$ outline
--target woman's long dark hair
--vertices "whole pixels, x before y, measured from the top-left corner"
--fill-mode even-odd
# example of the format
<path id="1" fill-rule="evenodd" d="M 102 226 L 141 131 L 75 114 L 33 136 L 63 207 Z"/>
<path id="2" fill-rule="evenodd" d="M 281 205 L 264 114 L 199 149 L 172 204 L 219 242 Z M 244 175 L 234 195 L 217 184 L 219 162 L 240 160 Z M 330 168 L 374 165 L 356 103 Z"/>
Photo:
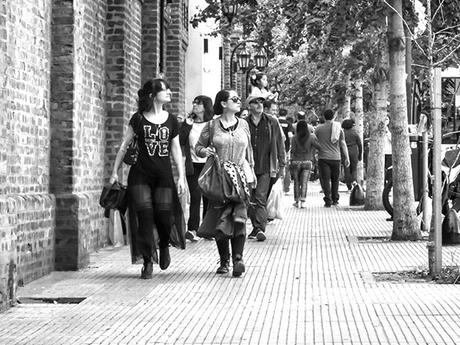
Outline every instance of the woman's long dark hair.
<path id="1" fill-rule="evenodd" d="M 298 144 L 302 147 L 304 147 L 310 137 L 310 131 L 308 127 L 308 123 L 307 122 L 302 120 L 297 123 L 296 132 L 296 139 Z"/>
<path id="2" fill-rule="evenodd" d="M 216 95 L 213 108 L 214 110 L 214 114 L 218 115 L 222 115 L 223 113 L 223 108 L 221 104 L 221 102 L 226 101 L 224 102 L 228 101 L 230 94 L 230 90 L 220 90 Z"/>
<path id="3" fill-rule="evenodd" d="M 201 102 L 203 105 L 204 109 L 203 122 L 205 122 L 209 121 L 213 118 L 214 114 L 214 111 L 212 99 L 209 97 L 204 95 L 200 95 L 196 97 L 195 96 L 194 102 Z M 192 117 L 194 118 L 197 116 L 194 114 L 192 114 Z"/>
<path id="4" fill-rule="evenodd" d="M 153 106 L 153 101 L 155 97 L 159 92 L 170 88 L 169 84 L 163 79 L 158 78 L 154 79 L 148 80 L 138 92 L 138 113 L 142 114 L 142 113 L 150 110 Z"/>

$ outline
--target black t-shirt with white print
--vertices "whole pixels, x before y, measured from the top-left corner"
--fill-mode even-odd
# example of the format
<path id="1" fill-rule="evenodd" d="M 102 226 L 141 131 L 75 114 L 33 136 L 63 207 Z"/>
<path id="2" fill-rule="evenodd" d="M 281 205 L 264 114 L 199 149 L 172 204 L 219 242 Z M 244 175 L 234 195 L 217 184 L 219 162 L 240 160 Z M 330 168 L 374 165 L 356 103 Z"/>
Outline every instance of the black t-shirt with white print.
<path id="1" fill-rule="evenodd" d="M 178 135 L 179 131 L 179 126 L 178 121 L 175 116 L 168 114 L 166 121 L 161 124 L 155 124 L 149 121 L 142 115 L 134 114 L 129 123 L 138 136 L 139 156 L 136 166 L 147 173 L 159 174 L 163 176 L 166 174 L 171 174 L 171 163 L 170 159 L 172 139 Z"/>

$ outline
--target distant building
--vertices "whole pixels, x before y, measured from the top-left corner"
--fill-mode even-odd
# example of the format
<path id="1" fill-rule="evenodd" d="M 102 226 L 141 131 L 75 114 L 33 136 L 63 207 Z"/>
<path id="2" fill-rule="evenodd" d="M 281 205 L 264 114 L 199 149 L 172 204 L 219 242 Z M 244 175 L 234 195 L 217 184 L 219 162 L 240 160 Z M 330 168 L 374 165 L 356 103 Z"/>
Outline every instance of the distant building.
<path id="1" fill-rule="evenodd" d="M 216 94 L 221 88 L 221 61 L 220 57 L 221 47 L 221 40 L 220 36 L 215 37 L 208 35 L 215 25 L 213 20 L 209 23 L 203 23 L 197 28 L 189 27 L 189 46 L 186 55 L 186 77 L 185 88 L 186 112 L 191 111 L 191 103 L 196 96 L 202 94 L 210 97 L 213 101 Z M 207 3 L 203 0 L 190 1 L 189 8 L 190 17 L 197 13 L 199 8 L 204 8 Z"/>

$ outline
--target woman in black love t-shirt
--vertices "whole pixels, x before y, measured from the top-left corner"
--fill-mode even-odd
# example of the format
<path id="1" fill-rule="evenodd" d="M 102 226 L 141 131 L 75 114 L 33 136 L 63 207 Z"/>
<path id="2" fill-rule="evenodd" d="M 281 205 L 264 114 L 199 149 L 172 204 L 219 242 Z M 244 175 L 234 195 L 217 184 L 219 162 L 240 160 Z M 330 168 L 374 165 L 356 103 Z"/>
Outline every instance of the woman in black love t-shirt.
<path id="1" fill-rule="evenodd" d="M 136 164 L 131 167 L 128 178 L 129 217 L 137 217 L 137 222 L 130 221 L 131 233 L 135 233 L 136 243 L 132 244 L 132 253 L 133 258 L 138 254 L 143 257 L 144 265 L 141 272 L 141 278 L 146 279 L 152 278 L 153 262 L 158 262 L 155 239 L 153 232 L 155 226 L 157 230 L 159 239 L 159 266 L 164 271 L 170 264 L 169 244 L 185 249 L 184 222 L 183 215 L 177 193 L 182 194 L 185 189 L 185 178 L 181 150 L 179 142 L 179 127 L 177 119 L 163 109 L 163 105 L 171 101 L 171 91 L 168 84 L 163 79 L 155 79 L 146 82 L 139 91 L 138 110 L 132 117 L 120 148 L 115 160 L 113 172 L 110 179 L 111 183 L 118 181 L 117 171 L 120 166 L 129 144 L 137 134 L 139 154 Z M 177 190 L 174 181 L 170 157 L 176 162 L 178 170 Z M 137 229 L 132 229 L 132 224 L 138 224 Z"/>

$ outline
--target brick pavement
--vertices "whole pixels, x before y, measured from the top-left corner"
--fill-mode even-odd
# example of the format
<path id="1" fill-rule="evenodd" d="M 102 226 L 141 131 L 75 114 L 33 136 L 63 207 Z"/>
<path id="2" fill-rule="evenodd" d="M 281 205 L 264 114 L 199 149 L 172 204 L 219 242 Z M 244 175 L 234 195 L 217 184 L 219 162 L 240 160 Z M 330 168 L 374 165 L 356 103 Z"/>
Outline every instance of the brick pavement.
<path id="1" fill-rule="evenodd" d="M 427 266 L 426 242 L 398 242 L 358 241 L 360 236 L 390 236 L 392 224 L 384 220 L 388 216 L 382 211 L 366 211 L 348 206 L 347 194 L 342 192 L 341 207 L 324 209 L 318 184 L 311 184 L 307 208 L 301 209 L 292 208 L 292 195 L 284 196 L 285 218 L 269 224 L 267 242 L 248 241 L 245 250 L 246 272 L 242 278 L 215 275 L 218 257 L 214 242 L 203 240 L 189 244 L 185 251 L 172 250 L 172 264 L 166 272 L 155 267 L 153 280 L 138 280 L 140 266 L 130 265 L 128 247 L 108 248 L 92 254 L 90 267 L 78 272 L 56 272 L 19 289 L 19 297 L 87 297 L 79 304 L 21 304 L 0 315 L 0 344 L 300 344 L 460 344 L 460 302 L 457 285 L 440 285 L 424 282 L 376 282 L 371 272 L 393 272 Z M 458 247 L 444 247 L 444 265 L 457 265 L 460 261 Z"/>

